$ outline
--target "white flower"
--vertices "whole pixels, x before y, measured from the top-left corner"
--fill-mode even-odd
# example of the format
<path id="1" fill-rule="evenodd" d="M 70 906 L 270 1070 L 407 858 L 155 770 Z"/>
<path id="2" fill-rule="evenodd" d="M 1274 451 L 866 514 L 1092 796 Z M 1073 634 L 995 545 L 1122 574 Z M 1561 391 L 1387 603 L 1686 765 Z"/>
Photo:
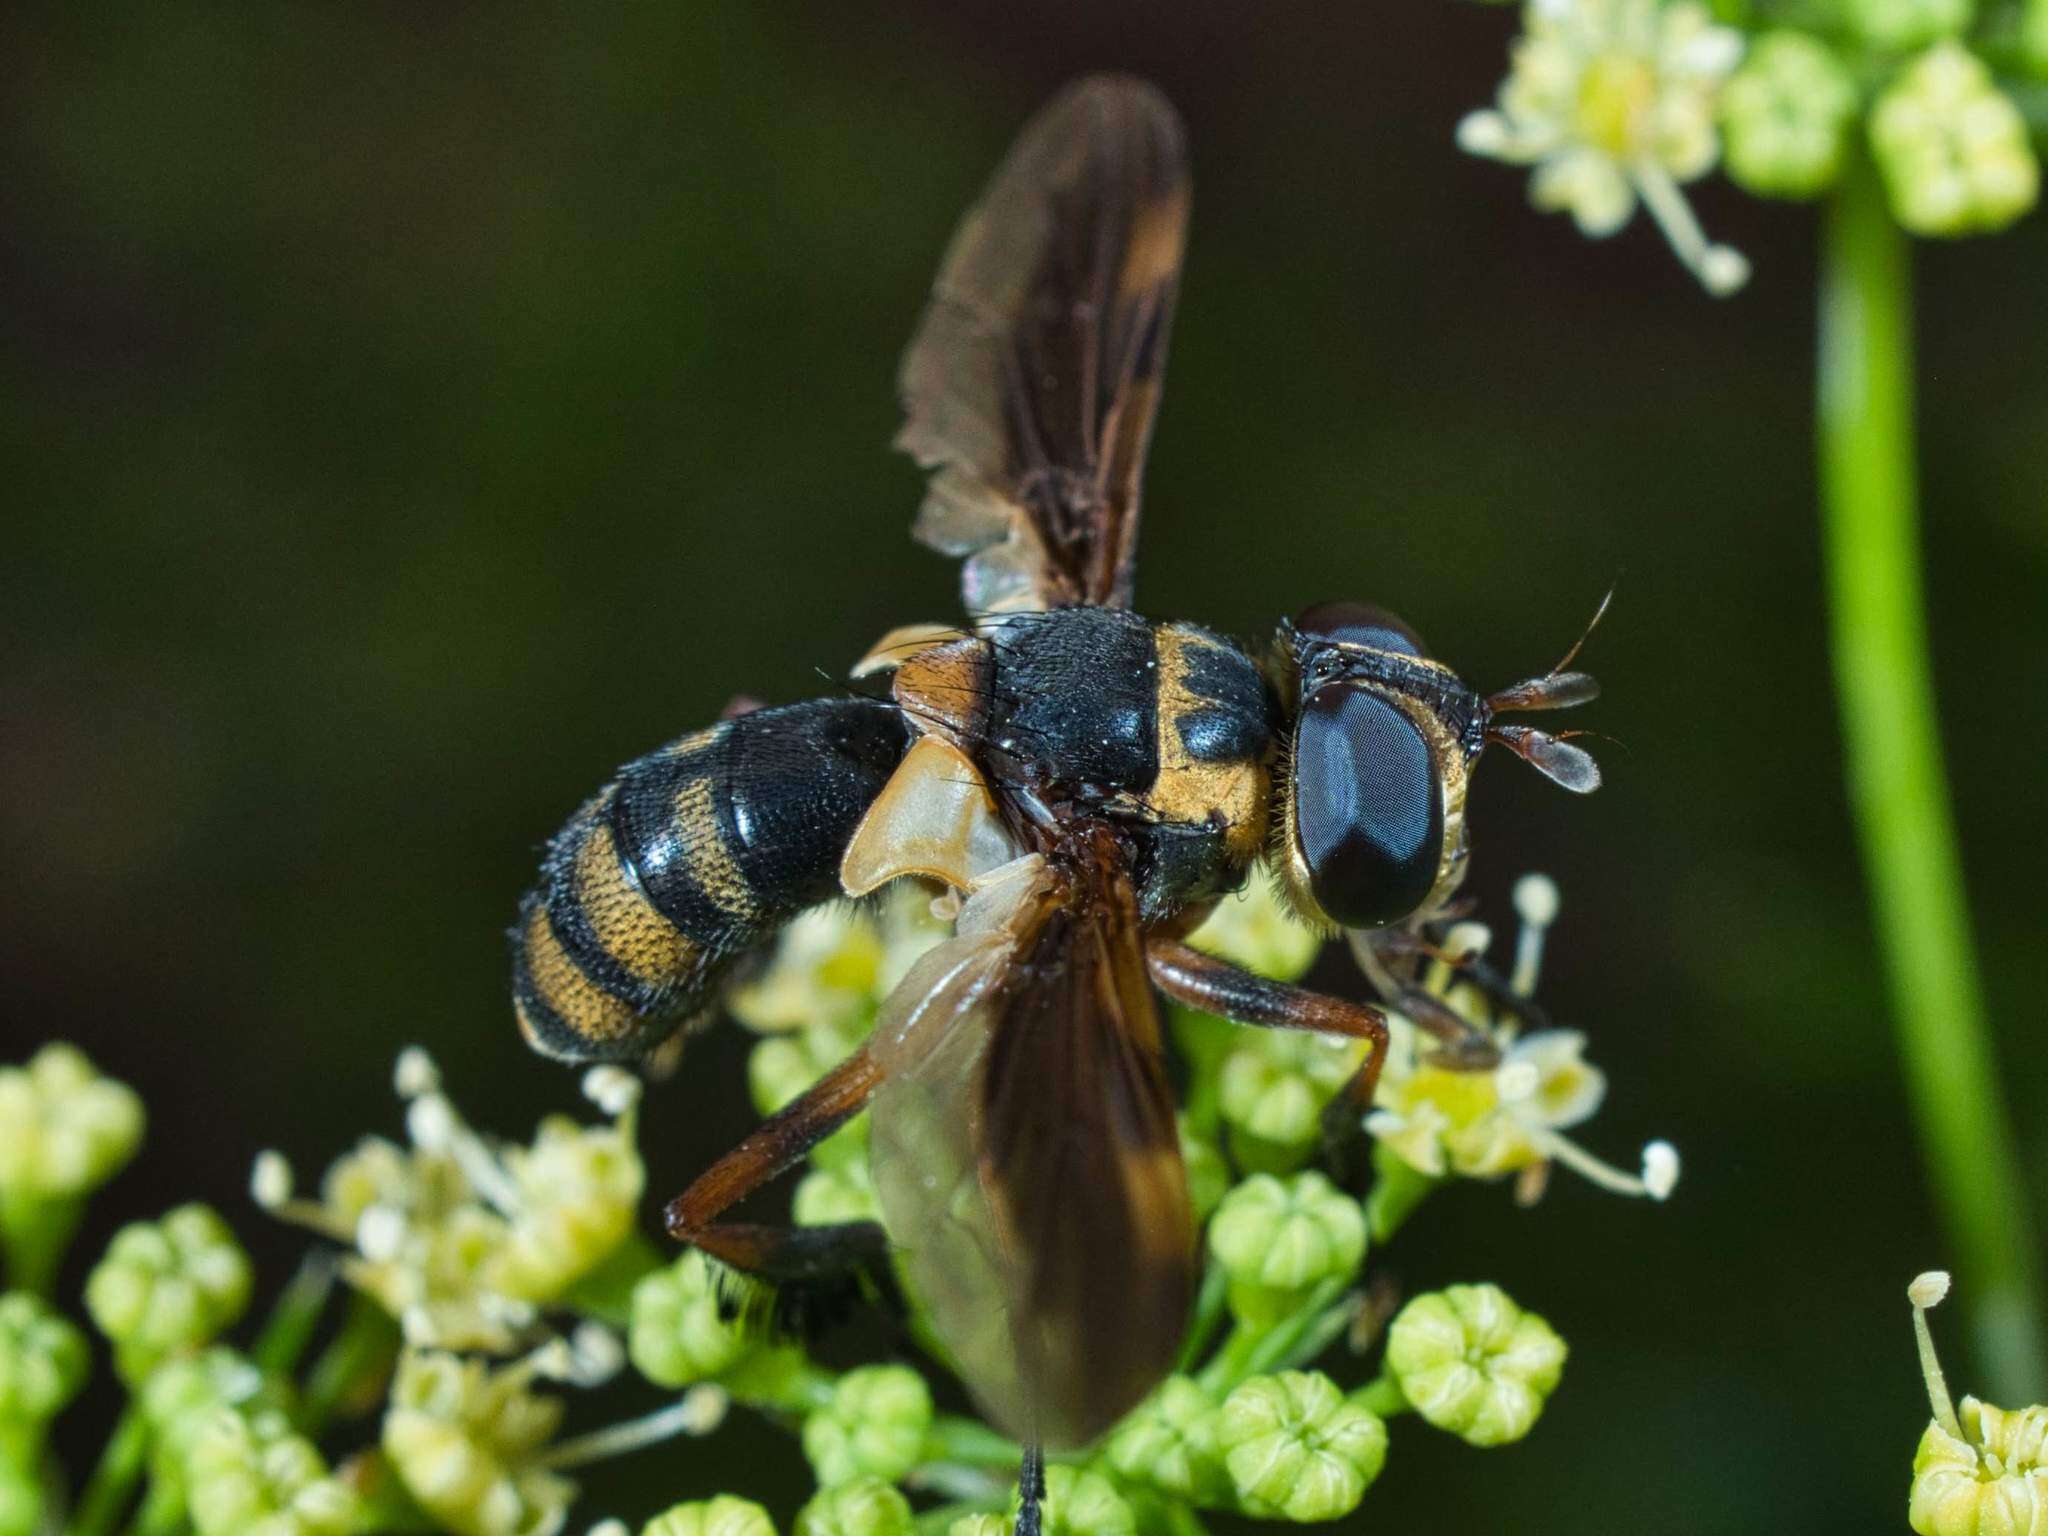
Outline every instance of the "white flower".
<path id="1" fill-rule="evenodd" d="M 1494 1039 L 1501 1057 L 1490 1071 L 1459 1070 L 1432 1057 L 1432 1044 L 1406 1019 L 1393 1014 L 1391 1048 L 1364 1128 L 1388 1149 L 1424 1175 L 1493 1178 L 1519 1173 L 1538 1180 L 1549 1163 L 1561 1163 L 1607 1189 L 1662 1200 L 1672 1191 L 1678 1176 L 1678 1155 L 1668 1142 L 1654 1141 L 1644 1148 L 1641 1174 L 1634 1177 L 1596 1158 L 1563 1134 L 1594 1116 L 1606 1095 L 1606 1076 L 1584 1059 L 1585 1037 L 1575 1030 L 1543 1029 L 1520 1036 L 1512 1019 L 1496 1019 L 1479 989 L 1461 983 L 1452 963 L 1435 961 L 1423 981 L 1424 989 Z M 1512 988 L 1523 997 L 1533 992 L 1540 966 L 1544 934 L 1557 911 L 1556 890 L 1548 881 L 1525 880 L 1516 888 L 1517 906 L 1525 922 L 1516 947 Z M 1488 936 L 1476 923 L 1455 928 L 1444 946 L 1448 957 L 1482 956 Z"/>
<path id="2" fill-rule="evenodd" d="M 1458 142 L 1467 152 L 1534 168 L 1530 198 L 1541 210 L 1570 212 L 1582 233 L 1594 239 L 1615 233 L 1629 221 L 1640 199 L 1683 262 L 1716 296 L 1734 292 L 1748 279 L 1748 262 L 1729 247 L 1708 242 L 1679 187 L 1711 170 L 1720 149 L 1714 120 L 1719 89 L 1741 58 L 1741 35 L 1713 23 L 1706 7 L 1688 0 L 1530 0 L 1524 11 L 1524 33 L 1513 49 L 1510 74 L 1498 92 L 1497 107 L 1468 114 L 1458 126 Z"/>
<path id="3" fill-rule="evenodd" d="M 413 1346 L 508 1352 L 526 1340 L 540 1307 L 552 1302 L 617 1248 L 630 1232 L 645 1179 L 634 1141 L 639 1084 L 614 1068 L 588 1074 L 585 1094 L 614 1117 L 610 1124 L 587 1127 L 561 1115 L 547 1118 L 526 1148 L 494 1142 L 471 1127 L 442 1089 L 440 1072 L 417 1047 L 402 1055 L 395 1081 L 407 1098 L 408 1144 L 369 1136 L 327 1170 L 318 1200 L 294 1197 L 291 1168 L 276 1151 L 259 1155 L 251 1183 L 259 1205 L 353 1248 L 343 1273 L 395 1316 Z"/>

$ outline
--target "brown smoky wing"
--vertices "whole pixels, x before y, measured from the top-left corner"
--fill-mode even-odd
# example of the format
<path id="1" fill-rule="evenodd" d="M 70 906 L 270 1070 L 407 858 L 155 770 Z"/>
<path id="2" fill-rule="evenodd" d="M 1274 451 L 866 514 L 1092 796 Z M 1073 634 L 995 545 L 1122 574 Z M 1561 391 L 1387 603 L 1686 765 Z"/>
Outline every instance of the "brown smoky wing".
<path id="1" fill-rule="evenodd" d="M 907 418 L 896 442 L 933 474 L 914 532 L 927 545 L 964 558 L 963 595 L 975 614 L 1080 604 L 1130 606 L 1142 470 L 1156 409 L 1179 278 L 1190 197 L 1184 132 L 1175 112 L 1154 87 L 1130 78 L 1098 75 L 1069 86 L 1033 119 L 955 235 L 898 378 Z"/>
<path id="2" fill-rule="evenodd" d="M 888 1074 L 871 1108 L 871 1161 L 878 1198 L 908 1286 L 984 1414 L 1007 1433 L 1062 1449 L 1087 1444 L 1134 1406 L 1169 1369 L 1186 1327 L 1193 1268 L 1193 1229 L 1169 1086 L 1162 1071 L 1157 1010 L 1144 967 L 1128 884 L 1112 885 L 1109 897 L 1077 896 L 1077 881 L 1033 856 L 969 901 L 956 936 L 925 956 L 884 1005 L 870 1049 Z"/>
<path id="3" fill-rule="evenodd" d="M 982 1154 L 996 1206 L 1025 1259 L 1017 1331 L 1020 1375 L 1036 1408 L 1040 1437 L 1055 1447 L 1087 1444 L 1132 1408 L 1170 1370 L 1187 1322 L 1194 1261 L 1194 1232 L 1170 1089 L 1163 1070 L 1158 1013 L 1141 951 L 1135 903 L 1122 879 L 1051 915 L 1021 965 L 1024 980 L 1006 1001 L 982 1083 Z"/>

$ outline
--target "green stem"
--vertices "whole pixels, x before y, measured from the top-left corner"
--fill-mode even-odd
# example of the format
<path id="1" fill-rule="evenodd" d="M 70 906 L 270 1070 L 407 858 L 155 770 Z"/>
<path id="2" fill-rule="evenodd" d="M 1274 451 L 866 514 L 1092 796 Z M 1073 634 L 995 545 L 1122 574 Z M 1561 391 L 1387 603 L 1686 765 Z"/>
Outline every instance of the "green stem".
<path id="1" fill-rule="evenodd" d="M 333 1259 L 323 1252 L 309 1253 L 280 1294 L 251 1351 L 252 1361 L 267 1374 L 286 1379 L 293 1375 L 314 1332 L 337 1278 Z"/>
<path id="2" fill-rule="evenodd" d="M 348 1411 L 367 1404 L 390 1370 L 397 1353 L 399 1339 L 397 1327 L 376 1303 L 356 1292 L 341 1330 L 316 1360 L 308 1375 L 300 1416 L 300 1429 L 315 1440 L 338 1411 Z"/>
<path id="3" fill-rule="evenodd" d="M 50 1298 L 63 1260 L 86 1207 L 84 1199 L 38 1199 L 0 1195 L 0 1253 L 5 1255 L 6 1289 L 24 1291 L 44 1299 Z"/>
<path id="4" fill-rule="evenodd" d="M 1384 1374 L 1350 1394 L 1349 1401 L 1368 1410 L 1384 1420 L 1407 1411 L 1411 1406 L 1395 1380 L 1390 1376 Z"/>
<path id="5" fill-rule="evenodd" d="M 1221 1264 L 1211 1263 L 1205 1266 L 1192 1318 L 1174 1369 L 1183 1373 L 1190 1371 L 1207 1348 L 1224 1315 L 1228 1289 L 1228 1277 Z"/>
<path id="6" fill-rule="evenodd" d="M 1822 255 L 1817 375 L 1819 464 L 1836 676 L 1848 781 L 1918 1134 L 1972 1321 L 1978 1363 L 1988 1390 L 2004 1401 L 2031 1401 L 2042 1385 L 2034 1234 L 1985 1020 L 1940 743 L 1921 589 L 1912 385 L 1910 250 L 1885 205 L 1874 167 L 1859 156 L 1828 209 Z"/>
<path id="7" fill-rule="evenodd" d="M 186 1500 L 182 1493 L 160 1478 L 153 1478 L 139 1510 L 127 1528 L 129 1536 L 174 1536 L 186 1526 Z"/>
<path id="8" fill-rule="evenodd" d="M 949 1414 L 941 1414 L 934 1419 L 927 1438 L 925 1460 L 1014 1469 L 1021 1463 L 1022 1451 L 1016 1442 L 975 1420 Z"/>
<path id="9" fill-rule="evenodd" d="M 143 1470 L 148 1443 L 148 1429 L 140 1410 L 131 1403 L 122 1413 L 82 1493 L 70 1524 L 66 1528 L 67 1536 L 107 1536 L 123 1514 Z"/>

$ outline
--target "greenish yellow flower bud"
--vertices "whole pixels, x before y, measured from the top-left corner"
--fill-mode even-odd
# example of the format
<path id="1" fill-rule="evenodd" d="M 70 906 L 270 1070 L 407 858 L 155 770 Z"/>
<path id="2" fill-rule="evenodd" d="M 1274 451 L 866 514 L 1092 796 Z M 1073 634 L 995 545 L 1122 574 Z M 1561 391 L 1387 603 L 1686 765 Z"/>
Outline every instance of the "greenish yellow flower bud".
<path id="1" fill-rule="evenodd" d="M 1134 1513 L 1107 1478 L 1096 1472 L 1065 1466 L 1055 1466 L 1046 1468 L 1046 1489 L 1043 1507 L 1043 1536 L 1134 1536 L 1136 1525 Z M 1010 1516 L 1002 1526 L 994 1529 L 1013 1530 L 1020 1503 L 1014 1495 Z"/>
<path id="2" fill-rule="evenodd" d="M 1319 1143 L 1322 1111 L 1363 1061 L 1366 1044 L 1307 1032 L 1244 1030 L 1223 1058 L 1217 1084 L 1222 1115 L 1234 1130 L 1259 1142 L 1307 1156 Z"/>
<path id="3" fill-rule="evenodd" d="M 641 1536 L 776 1536 L 775 1527 L 766 1510 L 756 1503 L 730 1495 L 721 1495 L 708 1500 L 679 1503 L 642 1526 Z"/>
<path id="4" fill-rule="evenodd" d="M 831 1401 L 804 1419 L 802 1445 L 821 1486 L 830 1487 L 866 1476 L 893 1483 L 905 1475 L 920 1459 L 933 1416 L 933 1405 L 928 1386 L 917 1372 L 904 1366 L 880 1365 L 858 1368 L 843 1375 L 835 1385 Z"/>
<path id="5" fill-rule="evenodd" d="M 408 1353 L 401 1360 L 382 1427 L 381 1444 L 387 1459 L 421 1508 L 458 1536 L 540 1536 L 558 1529 L 575 1494 L 574 1485 L 546 1468 L 539 1456 L 560 1423 L 562 1404 L 527 1391 L 532 1371 L 520 1365 L 493 1371 L 482 1361 L 465 1361 L 437 1350 Z"/>
<path id="6" fill-rule="evenodd" d="M 25 1067 L 0 1068 L 0 1197 L 12 1202 L 80 1199 L 112 1177 L 133 1155 L 144 1129 L 144 1111 L 139 1097 L 123 1084 L 100 1075 L 84 1053 L 65 1043 L 44 1045 Z"/>
<path id="7" fill-rule="evenodd" d="M 832 1166 L 816 1168 L 799 1181 L 792 1199 L 792 1213 L 795 1224 L 809 1226 L 880 1220 L 880 1209 L 866 1157 L 855 1157 L 835 1162 Z"/>
<path id="8" fill-rule="evenodd" d="M 1375 1414 L 1348 1400 L 1328 1377 L 1318 1372 L 1288 1372 L 1249 1379 L 1232 1392 L 1220 1412 L 1216 1434 L 1238 1499 L 1248 1514 L 1297 1522 L 1325 1521 L 1340 1518 L 1355 1509 L 1384 1463 L 1387 1441 L 1385 1426 Z"/>
<path id="9" fill-rule="evenodd" d="M 1909 1502 L 1909 1523 L 1918 1536 L 2034 1536 L 2048 1528 L 2048 1407 L 2036 1406 L 2010 1413 L 1966 1395 L 1956 1409 L 1958 1435 L 1930 1421 L 1915 1454 Z"/>
<path id="10" fill-rule="evenodd" d="M 752 1350 L 754 1342 L 738 1317 L 727 1317 L 719 1296 L 719 1276 L 712 1260 L 694 1248 L 683 1253 L 674 1263 L 639 1280 L 632 1293 L 628 1354 L 636 1369 L 655 1384 L 674 1389 L 717 1375 L 735 1365 Z"/>
<path id="11" fill-rule="evenodd" d="M 1259 864 L 1240 892 L 1222 898 L 1208 917 L 1187 939 L 1192 947 L 1230 961 L 1263 976 L 1284 981 L 1295 981 L 1309 969 L 1323 946 L 1323 937 L 1297 919 L 1276 875 L 1264 864 Z"/>
<path id="12" fill-rule="evenodd" d="M 354 1492 L 330 1473 L 313 1444 L 292 1432 L 282 1415 L 264 1414 L 251 1419 L 226 1409 L 217 1411 L 194 1438 L 187 1461 L 189 1511 L 200 1536 L 343 1536 L 360 1528 L 362 1511 Z"/>
<path id="13" fill-rule="evenodd" d="M 552 1301 L 611 1254 L 631 1231 L 645 1182 L 643 1166 L 626 1124 L 586 1127 L 565 1116 L 551 1116 L 541 1123 L 532 1147 L 510 1151 L 505 1163 L 519 1195 L 502 1246 L 485 1269 L 485 1284 L 502 1294 L 531 1302 Z"/>
<path id="14" fill-rule="evenodd" d="M 119 1232 L 86 1283 L 86 1302 L 95 1322 L 114 1346 L 118 1368 L 131 1380 L 138 1380 L 166 1356 L 205 1344 L 239 1319 L 248 1301 L 251 1279 L 248 1257 L 222 1218 L 207 1205 L 189 1204 L 173 1210 L 157 1222 L 132 1224 Z"/>
<path id="15" fill-rule="evenodd" d="M 1950 236 L 2003 229 L 2030 209 L 2038 196 L 2039 167 L 2020 111 L 1997 87 L 1985 65 L 1959 43 L 1942 42 L 1912 61 L 1880 96 L 1870 118 L 1870 136 L 1894 214 L 1904 228 L 1921 235 Z"/>
<path id="16" fill-rule="evenodd" d="M 1958 34 L 1970 25 L 1974 8 L 1971 0 L 1846 0 L 1845 17 L 1861 39 L 1877 51 L 1896 53 L 1917 49 Z"/>
<path id="17" fill-rule="evenodd" d="M 795 1523 L 795 1536 L 911 1536 L 915 1524 L 907 1498 L 887 1482 L 874 1478 L 862 1478 L 821 1491 L 800 1510 Z"/>
<path id="18" fill-rule="evenodd" d="M 1289 1310 L 1303 1292 L 1327 1280 L 1349 1278 L 1362 1263 L 1367 1242 L 1363 1210 L 1319 1172 L 1307 1171 L 1284 1181 L 1261 1173 L 1245 1180 L 1227 1195 L 1209 1224 L 1209 1250 L 1229 1276 L 1231 1308 L 1247 1319 L 1271 1319 Z"/>
<path id="19" fill-rule="evenodd" d="M 137 1402 L 150 1431 L 153 1477 L 179 1490 L 185 1487 L 187 1462 L 196 1436 L 223 1410 L 233 1410 L 250 1417 L 287 1410 L 291 1396 L 282 1382 L 261 1372 L 249 1359 L 230 1347 L 217 1345 L 197 1353 L 173 1358 L 154 1368 L 140 1386 Z"/>
<path id="20" fill-rule="evenodd" d="M 0 1295 L 0 1424 L 39 1426 L 55 1416 L 83 1385 L 90 1362 L 85 1338 L 76 1327 L 37 1298 L 24 1292 Z"/>
<path id="21" fill-rule="evenodd" d="M 1848 126 L 1857 105 L 1855 86 L 1845 66 L 1827 46 L 1802 32 L 1780 31 L 1766 34 L 1751 44 L 1745 62 L 1725 88 L 1722 101 L 1725 164 L 1731 179 L 1751 192 L 1766 196 L 1809 199 L 1833 184 L 1840 171 Z"/>
<path id="22" fill-rule="evenodd" d="M 1120 1476 L 1191 1504 L 1214 1505 L 1231 1486 L 1215 1438 L 1218 1405 L 1189 1377 L 1172 1375 L 1114 1431 L 1104 1450 L 1110 1466 Z"/>
<path id="23" fill-rule="evenodd" d="M 1398 1314 L 1389 1332 L 1385 1361 L 1406 1399 L 1428 1422 L 1477 1446 L 1496 1446 L 1520 1439 L 1533 1426 L 1547 1398 L 1559 1381 L 1566 1356 L 1565 1342 L 1537 1314 L 1524 1312 L 1499 1287 L 1484 1285 L 1458 1285 L 1413 1298 Z"/>

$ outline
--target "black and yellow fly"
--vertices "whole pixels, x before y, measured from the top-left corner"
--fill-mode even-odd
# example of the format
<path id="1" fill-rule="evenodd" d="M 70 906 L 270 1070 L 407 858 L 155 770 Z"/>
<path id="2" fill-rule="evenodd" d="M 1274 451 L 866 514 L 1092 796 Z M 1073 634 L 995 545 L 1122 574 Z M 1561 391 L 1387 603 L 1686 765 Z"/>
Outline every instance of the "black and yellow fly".
<path id="1" fill-rule="evenodd" d="M 1369 1105 L 1388 1037 L 1380 1010 L 1254 977 L 1181 942 L 1213 902 L 1270 859 L 1304 920 L 1325 930 L 1390 930 L 1443 910 L 1465 875 L 1467 781 L 1486 744 L 1503 745 L 1573 791 L 1598 785 L 1593 760 L 1561 738 L 1496 718 L 1591 700 L 1592 679 L 1560 668 L 1486 697 L 1472 691 L 1392 615 L 1356 602 L 1309 607 L 1256 652 L 1191 623 L 1149 621 L 1131 610 L 1140 479 L 1159 395 L 1190 204 L 1183 127 L 1147 84 L 1108 76 L 1074 84 L 1033 120 L 955 236 L 899 378 L 907 418 L 898 443 L 932 474 L 915 536 L 964 562 L 965 624 L 895 629 L 854 668 L 848 696 L 743 712 L 626 765 L 554 838 L 515 935 L 514 997 L 521 1028 L 539 1051 L 568 1060 L 636 1058 L 709 1011 L 731 966 L 806 907 L 912 877 L 953 895 L 957 930 L 909 972 L 863 1047 L 704 1174 L 669 1209 L 673 1234 L 752 1276 L 799 1287 L 894 1249 L 967 1384 L 992 1420 L 1027 1444 L 1027 1497 L 1041 1448 L 1085 1445 L 1137 1402 L 1170 1367 L 1188 1314 L 1194 1239 L 1154 993 L 1250 1024 L 1328 1032 L 1373 1042 L 1344 1102 Z M 791 1230 L 723 1222 L 724 1211 L 872 1104 L 871 1165 L 886 1224 Z M 1456 1020 L 1424 1018 L 1456 1050 L 1471 1045 Z"/>

